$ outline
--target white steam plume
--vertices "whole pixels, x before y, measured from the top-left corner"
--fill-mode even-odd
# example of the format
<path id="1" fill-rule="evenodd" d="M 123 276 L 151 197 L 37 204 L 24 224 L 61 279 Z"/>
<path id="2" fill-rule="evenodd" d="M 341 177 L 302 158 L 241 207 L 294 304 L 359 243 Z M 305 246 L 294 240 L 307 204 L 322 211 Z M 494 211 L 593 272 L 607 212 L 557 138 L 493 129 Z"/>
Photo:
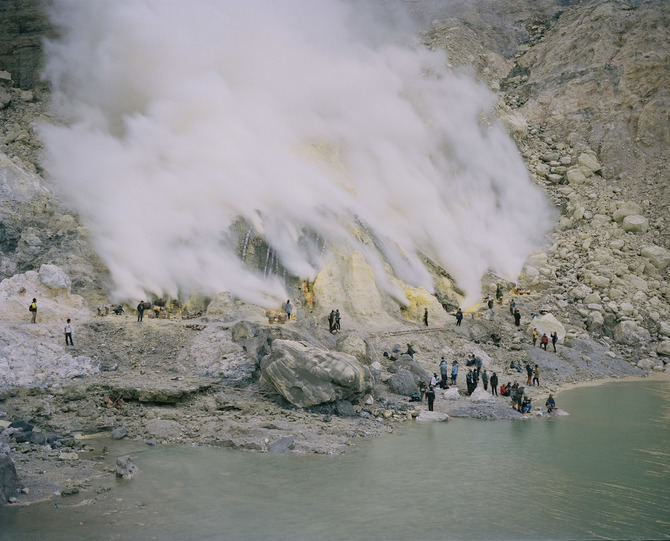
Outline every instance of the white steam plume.
<path id="1" fill-rule="evenodd" d="M 479 294 L 479 277 L 490 268 L 514 279 L 528 253 L 539 246 L 551 223 L 549 209 L 539 190 L 531 184 L 518 152 L 500 124 L 482 121 L 495 103 L 495 96 L 468 76 L 450 71 L 443 53 L 426 51 L 408 30 L 399 40 L 401 26 L 394 25 L 391 33 L 362 2 L 283 0 L 224 2 L 217 0 L 54 0 L 52 17 L 61 37 L 46 44 L 46 76 L 53 84 L 56 111 L 68 119 L 68 126 L 42 126 L 49 173 L 92 232 L 96 248 L 111 271 L 117 297 L 136 298 L 148 292 L 174 294 L 197 290 L 207 293 L 225 290 L 259 304 L 285 296 L 281 282 L 248 269 L 238 258 L 229 227 L 242 216 L 268 241 L 290 273 L 309 278 L 317 271 L 298 239 L 308 229 L 336 245 L 356 246 L 353 221 L 373 231 L 398 276 L 413 284 L 431 287 L 429 275 L 420 262 L 419 253 L 443 264 L 471 297 Z"/>

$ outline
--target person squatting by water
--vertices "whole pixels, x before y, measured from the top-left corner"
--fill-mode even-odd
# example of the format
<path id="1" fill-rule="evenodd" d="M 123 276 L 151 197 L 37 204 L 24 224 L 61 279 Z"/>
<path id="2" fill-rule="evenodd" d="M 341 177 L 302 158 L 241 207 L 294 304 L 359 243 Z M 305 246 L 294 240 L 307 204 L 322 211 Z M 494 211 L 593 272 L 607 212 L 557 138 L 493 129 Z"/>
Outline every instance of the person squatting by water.
<path id="1" fill-rule="evenodd" d="M 145 306 L 143 299 L 137 306 L 137 314 L 138 312 L 137 321 L 142 323 Z"/>
<path id="2" fill-rule="evenodd" d="M 69 345 L 73 345 L 71 320 L 72 319 L 68 318 L 64 327 L 65 342 L 67 347 L 69 340 Z"/>
<path id="3" fill-rule="evenodd" d="M 555 401 L 552 394 L 549 394 L 549 396 L 546 401 L 545 404 L 548 413 L 552 413 L 552 412 L 556 407 Z"/>
<path id="4" fill-rule="evenodd" d="M 36 323 L 37 308 L 36 299 L 37 298 L 33 298 L 31 303 L 29 306 L 29 311 L 31 314 L 31 323 Z"/>

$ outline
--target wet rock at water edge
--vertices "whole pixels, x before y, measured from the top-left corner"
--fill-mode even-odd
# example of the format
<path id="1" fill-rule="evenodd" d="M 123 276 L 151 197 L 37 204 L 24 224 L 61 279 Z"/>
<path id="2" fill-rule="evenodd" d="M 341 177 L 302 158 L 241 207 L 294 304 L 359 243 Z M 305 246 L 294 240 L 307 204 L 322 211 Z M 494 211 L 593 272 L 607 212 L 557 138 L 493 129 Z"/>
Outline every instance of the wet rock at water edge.
<path id="1" fill-rule="evenodd" d="M 18 478 L 14 464 L 11 458 L 5 454 L 0 454 L 0 506 L 8 502 L 19 486 Z"/>
<path id="2" fill-rule="evenodd" d="M 120 426 L 122 427 L 117 427 L 112 430 L 112 432 L 111 436 L 113 440 L 118 440 L 122 439 L 127 436 L 127 432 L 125 428 L 125 427 Z"/>
<path id="3" fill-rule="evenodd" d="M 118 457 L 116 461 L 116 474 L 117 478 L 121 478 L 129 480 L 135 476 L 138 470 L 136 464 L 134 463 L 129 455 L 123 455 L 125 456 Z"/>
<path id="4" fill-rule="evenodd" d="M 274 454 L 289 454 L 295 447 L 295 443 L 293 438 L 289 437 L 282 437 L 268 446 L 268 452 Z"/>

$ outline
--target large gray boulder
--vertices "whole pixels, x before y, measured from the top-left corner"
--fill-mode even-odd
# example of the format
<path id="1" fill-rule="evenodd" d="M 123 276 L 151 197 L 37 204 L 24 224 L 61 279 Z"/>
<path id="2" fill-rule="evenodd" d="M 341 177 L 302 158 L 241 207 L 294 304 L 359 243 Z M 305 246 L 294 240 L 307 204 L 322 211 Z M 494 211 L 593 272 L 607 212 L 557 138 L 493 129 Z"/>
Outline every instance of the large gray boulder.
<path id="1" fill-rule="evenodd" d="M 649 341 L 651 337 L 649 332 L 645 329 L 641 327 L 634 321 L 630 320 L 626 320 L 617 325 L 614 330 L 614 338 L 616 342 L 632 346 L 640 345 Z"/>
<path id="2" fill-rule="evenodd" d="M 18 479 L 13 461 L 7 454 L 0 454 L 0 505 L 5 504 L 10 497 L 14 496 L 16 489 L 19 485 Z"/>
<path id="3" fill-rule="evenodd" d="M 418 387 L 416 377 L 409 371 L 405 369 L 400 369 L 394 374 L 389 379 L 387 383 L 390 391 L 396 394 L 407 396 L 409 396 L 413 393 L 418 392 Z"/>
<path id="4" fill-rule="evenodd" d="M 336 352 L 319 349 L 304 342 L 277 339 L 273 341 L 271 353 L 262 359 L 261 366 L 261 376 L 264 383 L 277 390 L 283 397 L 296 406 L 304 407 L 346 399 L 351 399 L 370 391 L 372 387 L 372 379 L 369 369 L 356 360 L 353 356 L 340 352 Z"/>

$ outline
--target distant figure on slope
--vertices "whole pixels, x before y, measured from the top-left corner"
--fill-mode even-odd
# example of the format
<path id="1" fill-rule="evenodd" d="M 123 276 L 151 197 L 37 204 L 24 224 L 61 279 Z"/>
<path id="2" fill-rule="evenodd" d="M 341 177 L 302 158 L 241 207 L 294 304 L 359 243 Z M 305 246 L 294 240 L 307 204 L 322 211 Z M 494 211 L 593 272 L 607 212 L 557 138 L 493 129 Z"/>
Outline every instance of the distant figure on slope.
<path id="1" fill-rule="evenodd" d="M 502 304 L 503 298 L 502 287 L 500 283 L 497 283 L 496 288 L 496 299 L 499 304 Z"/>
<path id="2" fill-rule="evenodd" d="M 456 384 L 458 375 L 458 365 L 457 361 L 454 360 L 452 364 L 451 373 L 451 382 L 454 386 Z"/>
<path id="3" fill-rule="evenodd" d="M 463 314 L 461 308 L 459 307 L 456 313 L 456 324 L 457 326 L 461 326 L 462 318 L 463 320 Z"/>
<path id="4" fill-rule="evenodd" d="M 69 341 L 69 345 L 73 345 L 72 336 L 72 334 L 71 319 L 68 318 L 65 325 L 64 330 L 65 340 L 66 346 L 68 345 L 68 341 Z"/>
<path id="5" fill-rule="evenodd" d="M 514 299 L 510 299 L 509 306 L 510 315 L 514 315 L 514 311 L 516 306 Z"/>
<path id="6" fill-rule="evenodd" d="M 284 309 L 287 316 L 287 320 L 290 320 L 291 318 L 292 309 L 293 309 L 290 299 L 287 299 L 287 300 L 284 306 Z"/>
<path id="7" fill-rule="evenodd" d="M 532 332 L 532 337 L 533 345 L 535 348 L 538 338 L 539 338 L 539 334 L 536 328 L 534 328 Z"/>
<path id="8" fill-rule="evenodd" d="M 535 385 L 539 386 L 539 380 L 540 370 L 538 365 L 536 363 L 534 369 L 534 374 L 532 382 L 533 385 Z"/>
<path id="9" fill-rule="evenodd" d="M 331 311 L 328 318 L 329 324 L 329 333 L 333 333 L 335 329 L 335 312 L 336 311 L 332 310 Z"/>
<path id="10" fill-rule="evenodd" d="M 557 331 L 554 331 L 551 335 L 551 340 L 554 352 L 555 354 L 556 352 L 556 344 L 558 340 L 558 336 Z"/>
<path id="11" fill-rule="evenodd" d="M 426 307 L 424 310 L 423 319 L 424 324 L 427 328 L 428 324 L 428 310 Z"/>
<path id="12" fill-rule="evenodd" d="M 545 332 L 543 334 L 540 340 L 541 346 L 546 352 L 547 348 L 547 347 L 549 340 Z"/>
<path id="13" fill-rule="evenodd" d="M 467 395 L 471 395 L 474 389 L 473 384 L 473 374 L 471 368 L 466 375 L 466 379 Z"/>
<path id="14" fill-rule="evenodd" d="M 407 350 L 405 353 L 411 357 L 413 360 L 413 358 L 415 351 L 412 346 L 412 344 L 408 343 L 407 346 Z"/>
<path id="15" fill-rule="evenodd" d="M 514 314 L 515 326 L 520 327 L 521 315 L 518 308 L 515 308 L 514 310 Z"/>
<path id="16" fill-rule="evenodd" d="M 493 297 L 489 294 L 487 297 L 487 307 L 488 305 L 487 319 L 491 319 L 494 317 L 495 313 L 493 308 L 494 304 Z"/>
<path id="17" fill-rule="evenodd" d="M 29 306 L 29 311 L 31 314 L 31 323 L 36 323 L 37 307 L 36 302 L 36 298 L 33 298 L 31 303 Z"/>
<path id="18" fill-rule="evenodd" d="M 492 396 L 493 395 L 498 397 L 498 387 L 497 389 L 498 382 L 498 378 L 496 372 L 493 372 L 490 379 Z"/>
<path id="19" fill-rule="evenodd" d="M 143 318 L 143 314 L 145 309 L 145 305 L 143 300 L 138 304 L 137 308 L 138 316 L 137 320 L 138 322 L 142 322 Z"/>
<path id="20" fill-rule="evenodd" d="M 339 309 L 336 309 L 335 314 L 335 331 L 338 332 L 340 331 L 341 327 L 341 318 L 340 314 Z"/>
<path id="21" fill-rule="evenodd" d="M 531 385 L 532 383 L 533 369 L 530 363 L 531 362 L 526 362 L 525 368 L 527 373 L 527 385 Z"/>

